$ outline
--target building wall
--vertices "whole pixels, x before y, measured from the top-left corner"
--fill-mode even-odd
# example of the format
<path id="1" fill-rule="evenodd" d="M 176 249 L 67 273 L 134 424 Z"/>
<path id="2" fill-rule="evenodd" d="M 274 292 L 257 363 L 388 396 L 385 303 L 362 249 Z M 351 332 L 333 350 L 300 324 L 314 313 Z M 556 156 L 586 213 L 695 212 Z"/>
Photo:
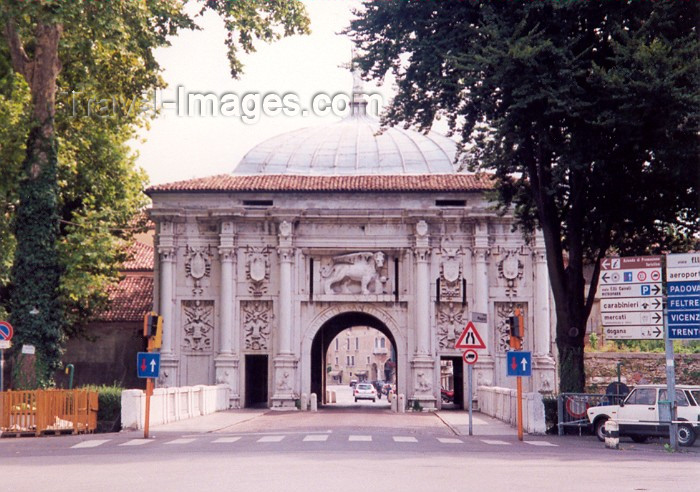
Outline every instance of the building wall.
<path id="1" fill-rule="evenodd" d="M 241 405 L 245 393 L 243 360 L 248 353 L 268 355 L 270 405 L 293 403 L 293 398 L 310 390 L 311 363 L 309 356 L 313 339 L 325 322 L 344 312 L 363 311 L 383 322 L 396 341 L 398 391 L 423 402 L 423 407 L 439 401 L 440 375 L 439 356 L 461 356 L 453 346 L 474 311 L 487 314 L 488 322 L 477 326 L 487 346 L 480 354 L 475 369 L 475 384 L 512 387 L 514 378 L 506 378 L 507 318 L 517 306 L 525 312 L 526 328 L 524 348 L 533 352 L 534 377 L 526 380 L 527 391 L 553 391 L 555 384 L 550 298 L 543 242 L 539 235 L 527 246 L 520 231 L 513 231 L 511 218 L 496 216 L 483 196 L 477 193 L 347 193 L 170 193 L 153 195 L 152 217 L 158 223 L 155 303 L 166 318 L 160 386 L 222 383 L 231 384 L 233 406 Z M 375 275 L 366 290 L 359 279 L 327 285 L 335 270 L 370 260 L 346 261 L 346 255 L 383 254 L 383 265 L 373 265 Z M 439 199 L 464 199 L 463 208 L 436 206 Z M 270 207 L 246 206 L 252 199 L 273 202 Z"/>
<path id="2" fill-rule="evenodd" d="M 392 350 L 391 341 L 379 331 L 370 327 L 351 327 L 340 334 L 332 341 L 328 350 L 326 361 L 331 370 L 327 381 L 337 384 L 349 384 L 350 380 L 364 381 L 385 380 L 385 365 L 390 358 Z M 390 367 L 390 374 L 394 373 Z"/>

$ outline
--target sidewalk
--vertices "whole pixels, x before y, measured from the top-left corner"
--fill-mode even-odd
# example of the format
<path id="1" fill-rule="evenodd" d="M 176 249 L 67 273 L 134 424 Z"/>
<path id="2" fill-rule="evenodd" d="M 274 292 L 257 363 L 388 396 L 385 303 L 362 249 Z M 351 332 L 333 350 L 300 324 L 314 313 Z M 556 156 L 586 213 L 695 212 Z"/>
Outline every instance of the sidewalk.
<path id="1" fill-rule="evenodd" d="M 473 436 L 504 436 L 508 435 L 513 436 L 517 436 L 517 429 L 508 424 L 478 412 L 473 412 L 472 424 Z M 467 411 L 463 410 L 452 410 L 450 411 L 440 411 L 436 412 L 437 417 L 439 418 L 458 435 L 463 436 L 469 435 L 469 415 Z"/>
<path id="2" fill-rule="evenodd" d="M 151 432 L 156 433 L 170 432 L 179 433 L 208 433 L 220 431 L 232 426 L 255 419 L 270 411 L 269 409 L 237 409 L 235 410 L 229 410 L 207 415 L 169 423 L 151 426 Z"/>

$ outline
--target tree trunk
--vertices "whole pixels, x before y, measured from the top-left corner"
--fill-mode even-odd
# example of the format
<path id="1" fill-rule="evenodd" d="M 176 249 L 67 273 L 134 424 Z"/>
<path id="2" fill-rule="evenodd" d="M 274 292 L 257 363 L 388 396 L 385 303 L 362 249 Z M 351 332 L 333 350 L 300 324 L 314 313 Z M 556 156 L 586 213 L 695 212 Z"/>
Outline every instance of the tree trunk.
<path id="1" fill-rule="evenodd" d="M 61 68 L 58 51 L 62 28 L 61 24 L 46 24 L 39 22 L 34 31 L 34 53 L 32 59 L 27 55 L 18 33 L 11 21 L 6 26 L 5 32 L 10 50 L 13 68 L 25 78 L 31 90 L 33 120 L 27 142 L 26 155 L 23 166 L 25 177 L 19 187 L 20 200 L 16 212 L 14 226 L 17 244 L 11 277 L 11 319 L 16 328 L 17 348 L 26 343 L 36 346 L 35 376 L 21 373 L 22 364 L 13 364 L 13 379 L 16 385 L 23 386 L 22 382 L 35 381 L 40 385 L 50 384 L 53 373 L 60 365 L 62 333 L 62 315 L 58 295 L 60 271 L 56 245 L 59 229 L 57 169 L 57 147 L 54 129 L 55 99 L 58 75 Z"/>

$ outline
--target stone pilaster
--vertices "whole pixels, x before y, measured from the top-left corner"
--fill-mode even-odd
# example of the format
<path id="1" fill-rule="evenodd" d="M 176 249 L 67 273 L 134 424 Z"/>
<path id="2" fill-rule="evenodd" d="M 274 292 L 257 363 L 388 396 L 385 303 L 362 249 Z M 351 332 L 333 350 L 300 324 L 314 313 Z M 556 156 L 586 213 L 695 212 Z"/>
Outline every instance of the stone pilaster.
<path id="1" fill-rule="evenodd" d="M 221 264 L 220 313 L 219 331 L 220 335 L 219 352 L 215 360 L 216 380 L 217 384 L 227 384 L 231 388 L 230 405 L 235 408 L 240 406 L 239 386 L 238 323 L 234 323 L 236 288 L 235 270 L 236 262 L 236 250 L 234 246 L 235 236 L 233 229 L 233 222 L 224 220 L 221 225 L 219 256 Z"/>
<path id="2" fill-rule="evenodd" d="M 535 271 L 534 314 L 534 347 L 533 368 L 536 374 L 533 380 L 534 389 L 545 392 L 554 391 L 555 369 L 555 362 L 551 352 L 550 296 L 550 286 L 544 241 L 542 232 L 538 230 L 535 237 L 534 253 Z"/>
<path id="3" fill-rule="evenodd" d="M 174 245 L 173 222 L 165 219 L 160 225 L 158 251 L 160 266 L 160 288 L 159 313 L 163 318 L 163 337 L 162 341 L 160 375 L 158 379 L 158 386 L 178 386 L 178 360 L 173 348 L 176 341 L 176 334 L 173 322 L 175 302 L 174 297 L 174 273 L 176 258 L 176 249 Z"/>
<path id="4" fill-rule="evenodd" d="M 292 226 L 288 221 L 282 221 L 279 225 L 278 247 L 279 275 L 278 317 L 279 315 L 277 353 L 273 360 L 274 370 L 274 392 L 272 398 L 272 408 L 286 409 L 295 407 L 295 394 L 294 389 L 297 378 L 297 362 L 291 350 L 291 345 L 293 326 L 293 316 L 292 295 L 293 291 L 292 270 L 292 264 L 294 257 Z"/>
<path id="5" fill-rule="evenodd" d="M 433 387 L 435 367 L 435 361 L 431 354 L 430 286 L 430 262 L 429 231 L 428 224 L 421 220 L 415 226 L 415 246 L 414 251 L 416 263 L 416 278 L 415 293 L 416 305 L 415 309 L 416 353 L 411 363 L 413 379 L 412 395 L 408 399 L 418 401 L 425 408 L 435 408 L 437 399 L 436 394 L 437 389 Z"/>

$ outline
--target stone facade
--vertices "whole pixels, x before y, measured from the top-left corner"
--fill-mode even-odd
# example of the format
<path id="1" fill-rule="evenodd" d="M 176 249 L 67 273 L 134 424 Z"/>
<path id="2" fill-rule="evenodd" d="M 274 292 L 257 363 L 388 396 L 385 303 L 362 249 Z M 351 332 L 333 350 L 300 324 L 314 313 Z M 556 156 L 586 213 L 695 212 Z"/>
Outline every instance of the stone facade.
<path id="1" fill-rule="evenodd" d="M 384 182 L 363 182 L 357 191 L 331 192 L 321 188 L 267 190 L 264 177 L 256 189 L 236 190 L 237 176 L 229 176 L 224 185 L 202 186 L 183 183 L 149 189 L 154 204 L 150 214 L 157 224 L 155 301 L 164 323 L 160 387 L 227 383 L 231 389 L 231 406 L 248 405 L 255 384 L 264 384 L 267 406 L 290 408 L 301 393 L 321 392 L 323 366 L 316 367 L 312 352 L 326 348 L 341 330 L 353 326 L 371 326 L 380 330 L 393 344 L 397 360 L 397 390 L 426 407 L 440 406 L 440 356 L 460 356 L 453 344 L 473 312 L 488 313 L 488 323 L 477 326 L 488 347 L 480 353 L 475 369 L 475 385 L 511 387 L 515 381 L 505 376 L 505 320 L 517 306 L 525 311 L 526 329 L 524 349 L 533 351 L 534 377 L 525 379 L 526 391 L 551 391 L 556 388 L 549 289 L 542 236 L 537 236 L 526 246 L 520 231 L 512 231 L 512 217 L 495 215 L 480 188 L 434 189 L 393 189 Z M 246 366 L 255 367 L 261 378 L 257 383 L 246 375 Z"/>

